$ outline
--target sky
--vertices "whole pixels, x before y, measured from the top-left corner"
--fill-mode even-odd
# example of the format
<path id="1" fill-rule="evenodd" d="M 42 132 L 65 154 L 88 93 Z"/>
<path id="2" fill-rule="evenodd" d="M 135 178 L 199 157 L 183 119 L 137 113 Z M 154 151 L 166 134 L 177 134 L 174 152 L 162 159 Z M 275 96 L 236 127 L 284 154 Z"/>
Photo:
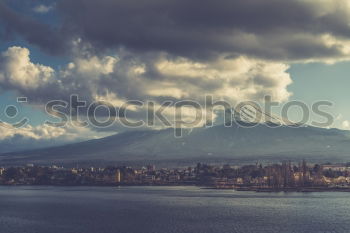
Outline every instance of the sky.
<path id="1" fill-rule="evenodd" d="M 332 115 L 334 121 L 328 128 L 350 129 L 349 81 L 350 59 L 350 3 L 346 0 L 247 0 L 243 1 L 233 0 L 204 1 L 200 0 L 98 0 L 27 0 L 0 0 L 0 121 L 0 140 L 31 138 L 37 140 L 75 141 L 101 137 L 121 132 L 126 129 L 117 122 L 109 127 L 81 126 L 74 121 L 63 127 L 45 124 L 45 121 L 58 119 L 45 113 L 45 104 L 52 100 L 70 101 L 70 95 L 77 95 L 88 104 L 98 101 L 108 101 L 115 109 L 121 109 L 129 100 L 154 101 L 156 108 L 166 101 L 194 100 L 202 104 L 206 95 L 211 95 L 216 100 L 224 100 L 234 105 L 242 101 L 256 101 L 260 103 L 267 94 L 280 105 L 274 109 L 274 114 L 279 115 L 284 104 L 294 100 L 301 101 L 310 107 L 317 101 L 329 101 L 333 106 L 324 106 L 323 110 Z M 133 120 L 145 118 L 146 108 L 131 106 L 127 114 Z M 301 116 L 300 109 L 292 108 L 288 114 L 290 121 L 298 121 Z M 165 110 L 165 115 L 174 121 L 175 106 Z M 16 106 L 17 115 L 13 117 L 6 115 L 9 106 Z M 13 126 L 24 118 L 29 118 L 28 124 L 20 128 Z M 185 119 L 193 118 L 194 110 L 185 107 Z M 325 120 L 312 112 L 309 120 Z M 17 97 L 26 97 L 28 101 L 24 103 L 17 103 Z M 103 119 L 105 112 L 99 111 L 97 116 Z M 88 110 L 84 108 L 80 110 L 82 114 Z M 163 128 L 157 123 L 154 128 Z M 204 121 L 197 126 L 205 125 Z"/>

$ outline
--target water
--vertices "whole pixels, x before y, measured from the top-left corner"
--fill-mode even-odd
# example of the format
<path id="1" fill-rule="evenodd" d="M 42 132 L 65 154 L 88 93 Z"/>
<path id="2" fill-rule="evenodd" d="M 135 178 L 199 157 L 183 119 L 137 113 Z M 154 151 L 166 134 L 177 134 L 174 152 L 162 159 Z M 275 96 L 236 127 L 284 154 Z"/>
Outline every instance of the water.
<path id="1" fill-rule="evenodd" d="M 210 233 L 240 232 L 244 233 L 255 232 L 277 233 L 286 232 L 305 232 L 309 233 L 318 232 L 350 232 L 350 193 L 270 193 L 236 192 L 229 190 L 211 190 L 192 187 L 124 187 L 120 188 L 112 187 L 0 187 L 0 233 L 7 233 L 168 233 L 194 232 Z"/>

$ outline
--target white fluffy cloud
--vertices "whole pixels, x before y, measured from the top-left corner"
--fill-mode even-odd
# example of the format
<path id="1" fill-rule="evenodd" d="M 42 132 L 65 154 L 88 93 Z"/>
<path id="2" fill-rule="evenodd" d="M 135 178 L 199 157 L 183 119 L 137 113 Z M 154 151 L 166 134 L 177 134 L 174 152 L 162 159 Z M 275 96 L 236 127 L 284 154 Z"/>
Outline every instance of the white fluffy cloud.
<path id="1" fill-rule="evenodd" d="M 108 56 L 103 57 L 79 58 L 75 59 L 63 73 L 66 78 L 74 81 L 76 86 L 85 86 L 90 83 L 87 87 L 90 91 L 92 99 L 104 100 L 119 104 L 131 99 L 146 100 L 163 99 L 186 99 L 203 100 L 205 95 L 211 95 L 216 99 L 222 99 L 233 102 L 245 100 L 260 100 L 266 95 L 270 95 L 278 102 L 287 100 L 291 94 L 286 88 L 292 82 L 287 70 L 289 66 L 282 63 L 265 61 L 243 56 L 235 58 L 227 58 L 221 57 L 215 61 L 207 62 L 199 62 L 181 57 L 169 57 L 165 54 L 155 54 L 151 56 L 138 56 L 123 51 L 114 57 Z"/>
<path id="2" fill-rule="evenodd" d="M 342 122 L 342 126 L 344 129 L 348 129 L 350 126 L 350 122 L 347 120 L 346 120 Z"/>
<path id="3" fill-rule="evenodd" d="M 166 77 L 170 77 L 165 82 L 150 87 L 149 93 L 155 95 L 162 95 L 167 94 L 176 98 L 194 98 L 192 97 L 203 98 L 204 94 L 211 95 L 217 99 L 222 99 L 235 102 L 246 100 L 260 100 L 266 95 L 271 95 L 275 100 L 280 102 L 287 100 L 291 94 L 287 90 L 287 86 L 292 82 L 289 74 L 286 72 L 289 66 L 282 63 L 272 62 L 249 58 L 242 56 L 237 58 L 227 59 L 222 58 L 210 63 L 199 63 L 183 58 L 175 60 L 168 60 L 162 59 L 156 65 L 159 72 Z"/>
<path id="4" fill-rule="evenodd" d="M 7 138 L 11 138 L 17 135 L 25 137 L 39 140 L 40 139 L 47 139 L 56 138 L 61 136 L 65 134 L 66 132 L 64 128 L 60 128 L 47 125 L 42 125 L 35 127 L 28 125 L 26 127 L 18 128 L 14 127 L 10 124 L 6 123 L 0 123 L 0 139 L 2 140 Z"/>
<path id="5" fill-rule="evenodd" d="M 270 95 L 276 101 L 282 102 L 287 100 L 291 94 L 287 89 L 288 85 L 292 82 L 287 70 L 289 66 L 283 63 L 252 58 L 246 56 L 230 57 L 223 56 L 209 62 L 201 62 L 182 57 L 175 57 L 165 53 L 150 53 L 141 55 L 122 50 L 114 55 L 95 55 L 89 51 L 77 52 L 70 63 L 59 70 L 55 70 L 48 66 L 31 63 L 29 55 L 29 49 L 17 47 L 10 47 L 7 51 L 3 52 L 0 61 L 0 86 L 14 90 L 31 100 L 30 104 L 42 104 L 52 99 L 68 100 L 69 96 L 73 94 L 79 95 L 80 99 L 88 102 L 97 101 L 107 101 L 116 107 L 120 107 L 128 100 L 154 101 L 159 105 L 166 100 L 196 100 L 202 104 L 206 95 L 212 95 L 214 100 L 227 100 L 233 105 L 240 101 L 251 100 L 262 100 L 265 95 Z M 130 107 L 129 110 L 133 111 L 134 116 L 144 117 L 145 108 Z M 184 108 L 185 118 L 190 122 L 190 117 L 196 114 L 194 110 Z M 170 107 L 165 113 L 170 119 L 174 119 L 175 109 Z M 52 132 L 66 134 L 67 132 L 53 130 Z M 20 133 L 29 135 L 27 130 Z M 30 128 L 29 132 L 35 132 L 34 128 Z M 31 137 L 35 138 L 37 134 L 33 133 Z"/>
<path id="6" fill-rule="evenodd" d="M 42 5 L 36 5 L 38 6 L 34 7 L 34 10 L 33 8 L 34 12 L 42 14 L 45 14 L 52 10 L 53 8 L 52 6 L 48 6 L 44 5 L 40 4 Z"/>
<path id="7" fill-rule="evenodd" d="M 44 86 L 51 82 L 54 78 L 54 71 L 51 67 L 32 63 L 29 56 L 30 52 L 27 48 L 17 47 L 10 47 L 7 51 L 3 52 L 0 59 L 0 81 L 1 85 L 8 86 L 17 89 L 29 89 L 34 90 L 41 86 Z"/>
<path id="8" fill-rule="evenodd" d="M 103 133 L 96 134 L 98 133 L 92 133 L 91 129 L 82 127 L 76 127 L 72 124 L 67 125 L 64 127 L 56 127 L 51 125 L 45 124 L 40 125 L 36 126 L 27 125 L 19 128 L 15 127 L 10 124 L 4 122 L 0 122 L 0 140 L 10 139 L 16 136 L 21 136 L 27 138 L 38 140 L 55 140 L 63 142 L 67 141 L 66 142 L 78 140 L 84 140 L 93 138 L 97 138 L 102 137 L 107 135 Z"/>
<path id="9" fill-rule="evenodd" d="M 2 53 L 0 64 L 2 68 L 0 72 L 0 85 L 34 96 L 34 101 L 39 94 L 41 99 L 49 100 L 61 96 L 66 97 L 72 94 L 79 94 L 88 101 L 99 100 L 105 100 L 121 104 L 131 99 L 147 100 L 161 98 L 166 98 L 203 100 L 205 95 L 211 95 L 215 98 L 235 102 L 245 100 L 260 100 L 266 95 L 270 95 L 277 101 L 286 101 L 291 94 L 286 87 L 292 82 L 287 70 L 289 66 L 283 63 L 268 61 L 242 56 L 234 58 L 220 58 L 210 62 L 199 62 L 181 57 L 169 57 L 165 54 L 155 54 L 151 56 L 139 56 L 122 51 L 114 56 L 78 56 L 62 70 L 54 71 L 51 67 L 39 64 L 35 64 L 30 61 L 28 48 L 11 47 L 6 51 Z"/>

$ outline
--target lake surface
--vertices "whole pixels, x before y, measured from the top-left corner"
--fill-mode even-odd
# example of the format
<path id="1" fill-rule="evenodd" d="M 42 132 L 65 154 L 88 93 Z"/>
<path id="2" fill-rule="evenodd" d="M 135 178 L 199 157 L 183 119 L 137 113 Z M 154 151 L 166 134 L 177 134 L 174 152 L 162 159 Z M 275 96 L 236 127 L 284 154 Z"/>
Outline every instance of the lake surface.
<path id="1" fill-rule="evenodd" d="M 212 233 L 239 232 L 245 233 L 256 232 L 276 233 L 287 232 L 305 232 L 309 233 L 320 232 L 350 232 L 350 193 L 337 193 L 333 192 L 317 193 L 269 193 L 237 192 L 229 190 L 216 190 L 202 189 L 195 187 L 51 187 L 2 187 L 0 189 L 0 233 L 7 233 L 168 233 L 203 233 Z"/>

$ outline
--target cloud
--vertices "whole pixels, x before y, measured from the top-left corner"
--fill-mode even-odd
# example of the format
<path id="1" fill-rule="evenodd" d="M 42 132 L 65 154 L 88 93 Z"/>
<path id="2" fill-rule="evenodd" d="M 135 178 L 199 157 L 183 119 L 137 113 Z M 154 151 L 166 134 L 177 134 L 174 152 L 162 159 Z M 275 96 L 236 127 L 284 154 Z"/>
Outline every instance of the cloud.
<path id="1" fill-rule="evenodd" d="M 27 14 L 19 13 L 4 3 L 0 3 L 0 17 L 9 33 L 19 35 L 30 43 L 36 45 L 50 53 L 57 54 L 64 53 L 69 54 L 71 62 L 55 70 L 48 65 L 34 64 L 30 59 L 29 49 L 12 46 L 0 56 L 0 86 L 5 89 L 14 90 L 22 96 L 27 96 L 32 104 L 42 105 L 48 101 L 56 99 L 68 101 L 71 94 L 76 94 L 88 103 L 104 100 L 111 102 L 117 109 L 129 100 L 152 100 L 159 104 L 167 100 L 178 100 L 189 99 L 203 102 L 205 95 L 212 95 L 215 99 L 226 100 L 232 103 L 245 100 L 260 100 L 266 95 L 271 95 L 275 101 L 281 102 L 287 100 L 291 94 L 287 88 L 292 81 L 287 71 L 289 67 L 287 61 L 300 60 L 304 61 L 341 59 L 345 57 L 345 48 L 346 36 L 334 31 L 320 30 L 310 30 L 311 24 L 315 25 L 315 17 L 339 13 L 340 7 L 319 9 L 313 2 L 292 1 L 282 4 L 278 1 L 268 0 L 263 4 L 259 1 L 249 0 L 244 2 L 221 0 L 215 3 L 205 3 L 194 0 L 184 2 L 171 0 L 167 1 L 154 0 L 133 2 L 121 0 L 102 0 L 97 5 L 96 1 L 86 0 L 69 1 L 63 0 L 54 5 L 61 20 L 55 25 L 45 24 Z M 134 117 L 145 116 L 144 109 L 132 108 Z M 280 9 L 287 6 L 290 11 L 283 13 Z M 36 6 L 43 12 L 48 9 Z M 82 5 L 84 10 L 76 12 Z M 299 17 L 293 17 L 297 11 Z"/>
<path id="2" fill-rule="evenodd" d="M 10 47 L 7 51 L 3 52 L 0 61 L 1 70 L 0 75 L 0 85 L 5 88 L 10 88 L 16 90 L 34 100 L 51 100 L 55 98 L 66 100 L 72 94 L 78 94 L 88 102 L 105 99 L 118 104 L 122 104 L 127 100 L 152 100 L 157 101 L 190 99 L 200 101 L 204 100 L 205 95 L 211 95 L 215 98 L 235 102 L 245 100 L 261 100 L 266 95 L 270 95 L 278 102 L 287 100 L 291 94 L 286 87 L 292 82 L 287 70 L 289 66 L 282 63 L 262 60 L 241 56 L 232 58 L 222 57 L 210 62 L 200 62 L 182 57 L 174 57 L 164 53 L 155 53 L 144 56 L 123 51 L 113 56 L 77 56 L 65 67 L 55 71 L 51 67 L 39 64 L 34 64 L 30 61 L 28 49 L 19 47 Z"/>
<path id="3" fill-rule="evenodd" d="M 247 100 L 260 100 L 266 95 L 271 95 L 275 100 L 280 102 L 287 100 L 290 95 L 286 88 L 291 82 L 290 76 L 286 71 L 289 67 L 283 63 L 271 62 L 241 56 L 234 58 L 220 58 L 209 63 L 201 63 L 183 58 L 179 58 L 174 60 L 160 59 L 155 65 L 160 75 L 162 75 L 164 82 L 157 85 L 150 86 L 148 93 L 161 96 L 167 93 L 173 97 L 190 98 L 195 98 L 200 99 L 205 94 L 211 95 L 218 99 L 223 99 L 232 102 Z"/>
<path id="4" fill-rule="evenodd" d="M 248 0 L 244 1 L 220 0 L 213 2 L 194 0 L 183 1 L 173 0 L 128 1 L 124 0 L 63 0 L 53 4 L 60 19 L 56 24 L 40 22 L 29 14 L 20 13 L 5 2 L 0 4 L 0 13 L 1 25 L 5 28 L 4 37 L 11 35 L 19 35 L 28 42 L 38 46 L 52 54 L 70 54 L 72 50 L 72 42 L 78 38 L 95 48 L 97 53 L 124 48 L 134 53 L 157 52 L 165 52 L 173 56 L 182 57 L 198 61 L 208 61 L 224 56 L 244 56 L 267 60 L 271 60 L 287 62 L 323 62 L 330 63 L 349 59 L 350 51 L 350 8 L 348 0 L 287 0 L 283 1 L 275 0 Z M 35 9 L 40 12 L 44 12 L 50 9 L 50 5 L 38 5 Z"/>
<path id="5" fill-rule="evenodd" d="M 284 1 L 274 0 L 251 0 L 243 1 L 221 0 L 213 2 L 194 0 L 185 1 L 171 0 L 166 1 L 158 0 L 145 1 L 109 0 L 96 1 L 92 0 L 63 0 L 58 3 L 58 9 L 65 22 L 62 26 L 66 32 L 73 34 L 92 44 L 95 48 L 106 49 L 124 47 L 138 52 L 151 51 L 164 51 L 173 55 L 199 60 L 208 59 L 226 54 L 231 56 L 242 55 L 264 59 L 291 61 L 321 61 L 330 62 L 349 58 L 349 44 L 350 28 L 348 23 L 350 19 L 350 8 L 347 0 L 334 1 L 330 0 L 288 0 Z M 85 10 L 75 12 L 83 6 Z"/>
<path id="6" fill-rule="evenodd" d="M 0 87 L 13 90 L 22 96 L 27 96 L 31 104 L 38 104 L 42 106 L 51 100 L 61 100 L 69 102 L 70 95 L 78 95 L 79 99 L 87 102 L 87 106 L 95 101 L 107 101 L 116 108 L 125 108 L 125 103 L 130 100 L 154 101 L 158 107 L 165 101 L 193 100 L 203 104 L 206 95 L 210 95 L 216 100 L 226 100 L 234 106 L 237 102 L 248 100 L 260 101 L 267 95 L 271 95 L 274 101 L 282 102 L 287 100 L 291 94 L 287 89 L 288 85 L 292 82 L 290 76 L 287 72 L 289 66 L 280 62 L 268 61 L 244 56 L 230 57 L 220 57 L 209 62 L 201 62 L 183 57 L 176 57 L 163 52 L 159 53 L 136 54 L 126 50 L 120 50 L 115 54 L 98 56 L 86 50 L 77 53 L 70 63 L 56 70 L 48 66 L 31 63 L 29 49 L 18 47 L 10 47 L 7 51 L 3 52 L 0 61 Z M 145 119 L 147 111 L 145 107 L 130 106 L 128 116 L 134 119 Z M 183 108 L 183 114 L 187 121 L 197 113 L 193 109 Z M 176 112 L 174 107 L 171 107 L 164 112 L 173 123 Z M 81 113 L 86 113 L 87 108 L 82 108 Z"/>
<path id="7" fill-rule="evenodd" d="M 34 7 L 34 10 L 33 8 L 34 12 L 42 14 L 45 14 L 52 10 L 53 8 L 52 6 L 48 6 L 40 4 L 41 5 L 36 5 L 38 6 Z"/>
<path id="8" fill-rule="evenodd" d="M 10 41 L 19 36 L 21 40 L 22 39 L 34 45 L 38 46 L 45 51 L 51 54 L 63 54 L 68 51 L 72 40 L 69 34 L 62 32 L 60 28 L 41 22 L 27 14 L 19 13 L 7 5 L 11 5 L 5 3 L 8 1 L 0 1 L 0 39 Z M 20 1 L 19 4 L 23 4 L 23 1 Z"/>
<path id="9" fill-rule="evenodd" d="M 335 119 L 336 120 L 340 120 L 344 117 L 343 116 L 342 114 L 338 114 Z"/>
<path id="10" fill-rule="evenodd" d="M 348 0 L 263 0 L 224 0 L 212 1 L 190 0 L 150 0 L 146 1 L 108 0 L 62 0 L 29 7 L 29 11 L 19 10 L 7 1 L 0 2 L 0 35 L 1 41 L 18 38 L 38 47 L 43 51 L 56 56 L 63 56 L 71 62 L 54 69 L 47 64 L 37 64 L 30 60 L 30 51 L 23 47 L 11 47 L 0 54 L 0 87 L 6 90 L 12 90 L 23 96 L 27 96 L 31 104 L 43 106 L 47 101 L 56 99 L 68 101 L 71 94 L 76 94 L 88 103 L 95 101 L 108 101 L 118 108 L 130 100 L 154 100 L 158 107 L 162 102 L 189 99 L 202 102 L 205 95 L 211 95 L 216 99 L 225 100 L 234 103 L 245 100 L 260 100 L 266 95 L 271 95 L 275 101 L 284 102 L 293 94 L 287 89 L 292 81 L 288 71 L 289 65 L 294 62 L 320 62 L 331 63 L 350 59 L 350 5 Z M 34 128 L 26 131 L 17 131 L 18 134 L 34 138 L 42 138 L 45 127 L 39 129 Z M 135 118 L 144 118 L 146 109 L 133 106 L 129 114 Z M 194 115 L 194 110 L 185 109 L 186 119 Z M 167 116 L 174 116 L 174 108 L 166 110 Z M 33 14 L 33 10 L 38 13 L 47 13 L 44 17 Z M 61 130 L 49 129 L 60 135 Z M 45 22 L 41 17 L 50 18 Z"/>
<path id="11" fill-rule="evenodd" d="M 346 120 L 342 122 L 342 126 L 345 130 L 346 129 L 350 127 L 350 122 L 347 120 Z"/>
<path id="12" fill-rule="evenodd" d="M 66 125 L 66 127 L 57 127 L 46 124 L 35 126 L 27 125 L 24 127 L 18 128 L 14 127 L 10 124 L 4 122 L 0 122 L 0 140 L 10 139 L 13 138 L 20 137 L 28 139 L 33 139 L 39 141 L 44 141 L 55 140 L 58 142 L 68 142 L 80 140 L 84 140 L 106 136 L 106 133 L 92 133 L 91 129 L 82 127 L 76 127 L 75 125 L 71 124 Z"/>
<path id="13" fill-rule="evenodd" d="M 42 125 L 35 127 L 29 125 L 25 127 L 21 128 L 16 128 L 9 124 L 5 123 L 0 123 L 1 127 L 0 126 L 1 137 L 0 135 L 0 140 L 5 140 L 3 139 L 11 138 L 17 135 L 24 136 L 22 137 L 32 138 L 37 140 L 42 139 L 47 139 L 56 138 L 65 134 L 65 130 L 62 128 L 58 128 L 47 125 Z"/>
<path id="14" fill-rule="evenodd" d="M 36 89 L 40 87 L 46 85 L 54 79 L 54 71 L 51 67 L 32 63 L 29 56 L 31 54 L 27 48 L 17 47 L 10 47 L 7 51 L 3 52 L 0 59 L 0 82 L 3 86 L 7 86 L 11 88 L 16 88 L 24 90 L 31 89 Z"/>

